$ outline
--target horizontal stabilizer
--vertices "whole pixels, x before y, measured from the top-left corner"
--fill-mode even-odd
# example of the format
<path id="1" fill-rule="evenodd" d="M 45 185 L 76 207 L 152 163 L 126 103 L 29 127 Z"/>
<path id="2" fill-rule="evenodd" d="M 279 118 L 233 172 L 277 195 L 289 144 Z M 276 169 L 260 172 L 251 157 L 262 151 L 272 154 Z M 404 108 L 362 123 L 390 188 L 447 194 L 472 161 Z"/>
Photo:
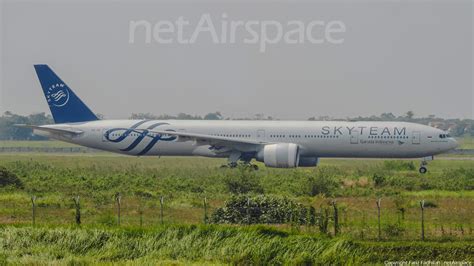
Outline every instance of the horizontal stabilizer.
<path id="1" fill-rule="evenodd" d="M 83 133 L 83 131 L 79 130 L 70 129 L 58 128 L 53 128 L 44 126 L 40 126 L 21 124 L 16 124 L 13 126 L 24 128 L 30 128 L 34 130 L 44 131 L 47 132 L 60 135 L 65 134 L 74 135 L 78 135 Z"/>

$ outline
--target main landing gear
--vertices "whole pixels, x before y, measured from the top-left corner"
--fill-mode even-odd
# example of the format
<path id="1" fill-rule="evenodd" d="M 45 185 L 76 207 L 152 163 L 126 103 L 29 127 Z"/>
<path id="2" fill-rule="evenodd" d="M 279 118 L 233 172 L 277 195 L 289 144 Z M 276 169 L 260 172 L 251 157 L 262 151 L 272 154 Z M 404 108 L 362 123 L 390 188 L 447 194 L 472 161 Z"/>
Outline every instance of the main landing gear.
<path id="1" fill-rule="evenodd" d="M 428 162 L 426 161 L 430 161 L 434 159 L 433 156 L 428 156 L 430 157 L 424 157 L 421 162 L 420 164 L 419 173 L 424 174 L 426 173 L 428 169 L 427 168 Z"/>
<path id="2" fill-rule="evenodd" d="M 220 167 L 223 168 L 235 168 L 241 165 L 245 167 L 247 167 L 253 170 L 257 170 L 259 169 L 258 165 L 250 163 L 246 163 L 244 162 L 240 164 L 239 163 L 231 162 L 232 163 L 225 164 Z"/>
<path id="3" fill-rule="evenodd" d="M 254 170 L 258 170 L 259 169 L 258 165 L 249 163 L 248 165 L 247 163 L 247 167 L 249 167 Z"/>
<path id="4" fill-rule="evenodd" d="M 241 165 L 242 165 L 249 168 L 254 170 L 258 170 L 258 166 L 254 164 L 251 163 L 252 157 L 246 156 L 242 156 L 242 153 L 238 152 L 235 152 L 231 153 L 228 159 L 228 163 L 224 165 L 221 166 L 221 168 L 235 168 L 239 166 L 239 161 L 241 161 Z"/>

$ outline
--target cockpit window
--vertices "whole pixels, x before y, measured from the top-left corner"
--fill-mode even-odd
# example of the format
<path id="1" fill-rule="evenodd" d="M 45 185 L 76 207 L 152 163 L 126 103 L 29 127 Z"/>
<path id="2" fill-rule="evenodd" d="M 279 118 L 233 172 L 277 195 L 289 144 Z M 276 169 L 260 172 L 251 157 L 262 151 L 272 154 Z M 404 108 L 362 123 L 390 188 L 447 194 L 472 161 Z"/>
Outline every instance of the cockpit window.
<path id="1" fill-rule="evenodd" d="M 440 134 L 439 137 L 440 138 L 442 139 L 447 138 L 451 138 L 451 135 L 447 134 Z"/>

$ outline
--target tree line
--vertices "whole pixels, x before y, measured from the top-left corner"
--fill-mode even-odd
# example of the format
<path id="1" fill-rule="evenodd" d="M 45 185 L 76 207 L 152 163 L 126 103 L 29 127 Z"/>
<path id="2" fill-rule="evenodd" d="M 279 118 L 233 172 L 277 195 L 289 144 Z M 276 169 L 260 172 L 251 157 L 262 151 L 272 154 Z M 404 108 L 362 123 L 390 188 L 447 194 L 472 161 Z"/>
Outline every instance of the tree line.
<path id="1" fill-rule="evenodd" d="M 418 123 L 432 126 L 449 131 L 452 135 L 457 137 L 467 135 L 474 136 L 474 120 L 470 119 L 447 119 L 439 118 L 433 115 L 425 117 L 416 117 L 412 111 L 409 111 L 403 115 L 397 116 L 392 113 L 383 113 L 380 115 L 374 115 L 367 117 L 357 116 L 359 117 L 335 118 L 328 116 L 311 117 L 306 120 L 313 121 L 326 121 L 330 120 L 343 121 L 402 121 Z M 47 124 L 53 124 L 54 122 L 50 114 L 43 113 L 36 113 L 28 115 L 21 115 L 6 111 L 0 118 L 0 140 L 45 140 L 46 138 L 32 134 L 32 130 L 27 128 L 20 128 L 13 126 L 17 124 L 42 125 Z M 157 115 L 150 113 L 134 113 L 128 118 L 133 119 L 141 119 L 164 120 L 168 119 L 185 120 L 279 120 L 271 116 L 267 116 L 261 113 L 249 117 L 233 118 L 223 116 L 221 112 L 217 111 L 206 114 L 203 116 L 184 113 L 180 113 L 176 115 L 169 115 L 167 114 Z M 103 115 L 97 114 L 98 117 L 103 118 Z"/>

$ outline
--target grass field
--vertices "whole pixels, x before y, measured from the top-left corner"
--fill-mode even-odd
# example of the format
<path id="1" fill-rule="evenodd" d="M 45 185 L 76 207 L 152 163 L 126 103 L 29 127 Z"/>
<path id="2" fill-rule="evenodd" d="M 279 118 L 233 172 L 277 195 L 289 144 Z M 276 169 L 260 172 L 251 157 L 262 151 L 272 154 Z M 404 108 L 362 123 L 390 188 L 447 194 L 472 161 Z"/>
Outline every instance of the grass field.
<path id="1" fill-rule="evenodd" d="M 86 228 L 58 227 L 54 228 L 8 227 L 0 228 L 0 238 L 4 249 L 0 252 L 0 263 L 14 262 L 21 264 L 47 265 L 56 264 L 80 265 L 87 264 L 121 264 L 134 265 L 181 264 L 185 265 L 196 264 L 202 265 L 219 264 L 255 265 L 309 265 L 313 264 L 326 265 L 350 265 L 373 264 L 389 261 L 404 261 L 427 260 L 427 252 L 431 261 L 472 261 L 474 257 L 474 243 L 466 241 L 452 242 L 417 242 L 387 241 L 376 243 L 372 241 L 352 240 L 345 238 L 332 238 L 308 233 L 294 232 L 262 226 L 233 227 L 229 226 L 197 226 L 167 225 L 149 229 L 125 228 Z"/>
<path id="2" fill-rule="evenodd" d="M 37 148 L 35 147 L 48 148 L 58 148 L 75 147 L 79 147 L 81 146 L 60 141 L 52 140 L 48 140 L 46 141 L 0 141 L 0 147 L 30 147 Z"/>
<path id="3" fill-rule="evenodd" d="M 249 264 L 261 261 L 273 264 L 318 263 L 382 263 L 386 260 L 474 260 L 474 162 L 467 160 L 437 160 L 430 162 L 428 175 L 419 175 L 416 169 L 418 162 L 390 160 L 323 160 L 318 168 L 272 169 L 261 166 L 259 171 L 252 171 L 246 168 L 224 169 L 218 168 L 225 160 L 194 157 L 141 158 L 102 154 L 0 154 L 0 166 L 16 174 L 22 182 L 22 187 L 5 186 L 0 188 L 0 252 L 0 261 L 28 263 L 37 262 L 45 264 L 84 262 L 120 263 L 208 264 Z M 274 197 L 285 197 L 307 206 L 314 206 L 318 212 L 328 209 L 332 217 L 333 211 L 331 203 L 335 199 L 339 209 L 340 235 L 335 237 L 332 228 L 335 221 L 329 220 L 329 233 L 322 233 L 316 226 L 296 225 L 291 223 L 260 226 L 234 225 L 204 225 L 204 197 L 209 203 L 208 215 L 221 206 L 234 194 L 236 186 L 250 196 L 263 193 Z M 421 225 L 419 203 L 422 199 L 430 206 L 425 209 L 425 242 L 420 241 Z M 74 227 L 75 211 L 73 196 L 80 196 L 82 226 Z M 378 225 L 376 202 L 381 197 L 381 241 L 377 241 Z M 32 227 L 31 194 L 36 196 L 36 226 Z M 116 192 L 121 194 L 120 227 L 117 224 Z M 163 221 L 161 225 L 160 196 L 164 196 Z"/>

